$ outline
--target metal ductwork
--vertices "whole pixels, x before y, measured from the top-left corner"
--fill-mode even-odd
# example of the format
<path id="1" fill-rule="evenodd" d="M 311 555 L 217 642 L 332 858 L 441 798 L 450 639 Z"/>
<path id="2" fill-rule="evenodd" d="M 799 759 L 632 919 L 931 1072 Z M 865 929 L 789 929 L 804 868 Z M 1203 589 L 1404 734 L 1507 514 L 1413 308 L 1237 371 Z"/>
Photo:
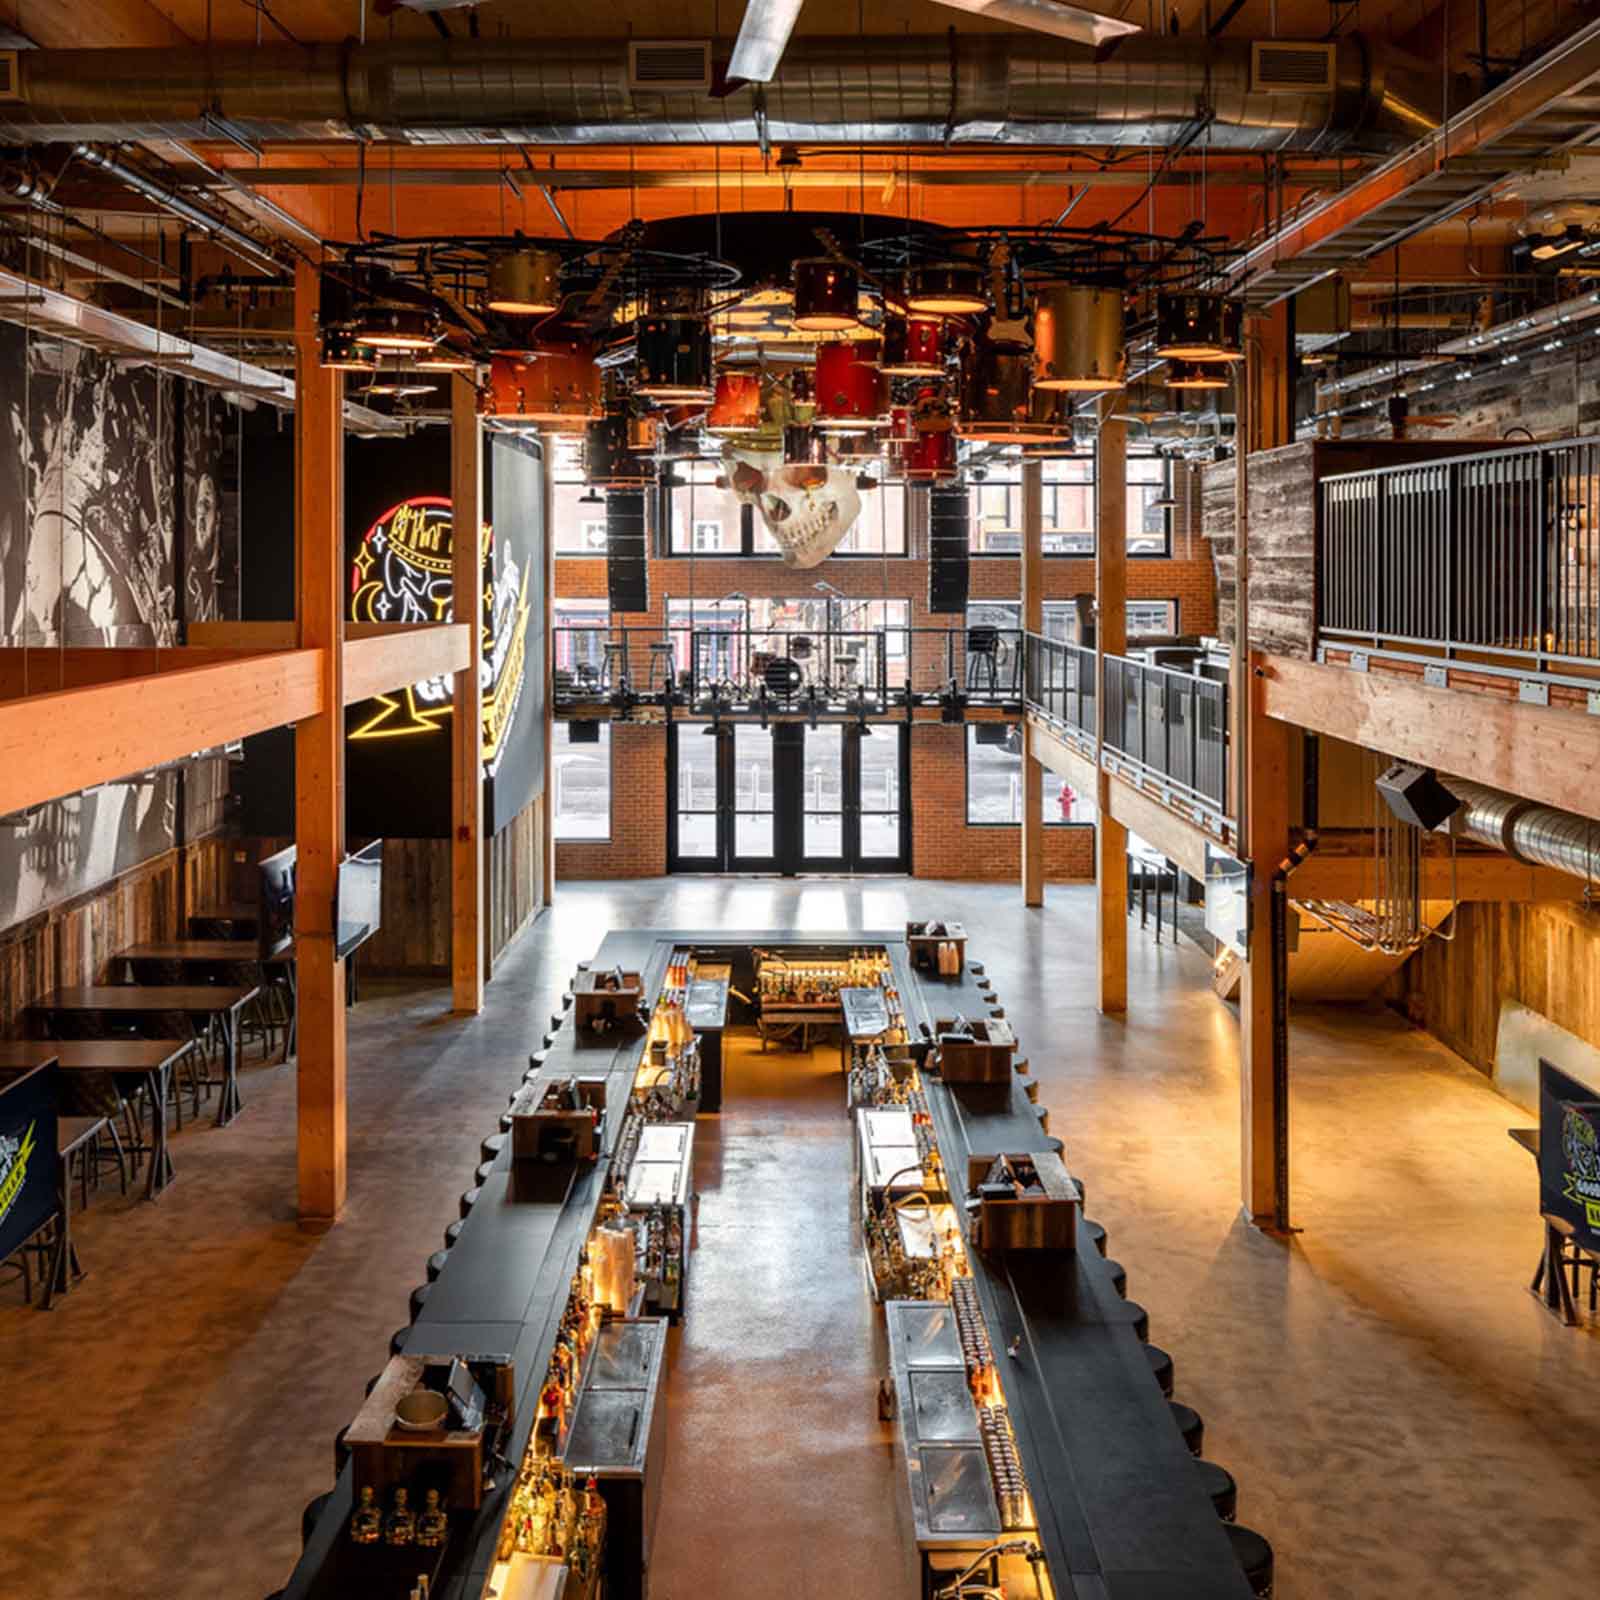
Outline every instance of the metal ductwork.
<path id="1" fill-rule="evenodd" d="M 336 45 L 25 51 L 18 55 L 17 97 L 0 105 L 0 142 L 210 139 L 220 116 L 237 132 L 267 143 L 375 137 L 419 144 L 516 142 L 541 145 L 799 142 L 1142 146 L 1167 144 L 1205 120 L 1205 142 L 1214 150 L 1383 151 L 1414 140 L 1438 124 L 1439 76 L 1356 35 L 1330 43 L 1275 40 L 1265 44 L 1187 36 L 1133 36 L 1105 53 L 1037 34 L 960 36 L 944 35 L 794 39 L 770 85 L 736 87 L 640 87 L 624 40 L 486 39 Z"/>
<path id="2" fill-rule="evenodd" d="M 1440 781 L 1463 802 L 1463 809 L 1454 814 L 1446 825 L 1454 833 L 1504 851 L 1521 862 L 1549 867 L 1587 881 L 1600 870 L 1600 823 L 1569 812 L 1522 799 L 1468 780 L 1442 775 Z"/>

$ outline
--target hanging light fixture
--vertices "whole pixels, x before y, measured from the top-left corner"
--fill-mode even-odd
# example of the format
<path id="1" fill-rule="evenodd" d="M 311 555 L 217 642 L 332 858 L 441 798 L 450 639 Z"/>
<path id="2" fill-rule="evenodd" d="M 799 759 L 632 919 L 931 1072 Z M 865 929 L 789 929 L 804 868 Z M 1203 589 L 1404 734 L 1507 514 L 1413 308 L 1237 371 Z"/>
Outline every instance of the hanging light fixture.
<path id="1" fill-rule="evenodd" d="M 1121 291 L 1081 284 L 1053 284 L 1039 291 L 1034 304 L 1034 388 L 1095 394 L 1123 386 L 1126 362 Z"/>
<path id="2" fill-rule="evenodd" d="M 379 351 L 411 352 L 430 349 L 440 339 L 442 331 L 432 310 L 423 307 L 371 302 L 357 308 L 351 332 L 357 341 Z"/>
<path id="3" fill-rule="evenodd" d="M 906 316 L 886 309 L 882 332 L 882 353 L 878 370 L 890 377 L 938 377 L 944 374 L 944 323 L 939 318 Z"/>
<path id="4" fill-rule="evenodd" d="M 811 258 L 794 263 L 794 298 L 793 327 L 809 332 L 843 332 L 858 324 L 859 280 L 855 267 L 827 258 Z"/>
<path id="5" fill-rule="evenodd" d="M 376 351 L 361 343 L 346 329 L 329 329 L 322 335 L 320 359 L 323 366 L 337 370 L 352 371 L 373 371 L 377 369 L 379 359 Z"/>
<path id="6" fill-rule="evenodd" d="M 637 360 L 635 393 L 657 401 L 688 401 L 711 400 L 713 393 L 711 334 L 707 322 L 701 317 L 648 315 L 639 318 L 635 326 Z"/>
<path id="7" fill-rule="evenodd" d="M 1231 381 L 1229 374 L 1223 370 L 1217 362 L 1202 362 L 1169 358 L 1167 363 L 1166 388 L 1183 392 L 1220 390 L 1228 387 Z"/>
<path id="8" fill-rule="evenodd" d="M 919 268 L 913 275 L 907 300 L 910 311 L 919 313 L 941 315 L 972 315 L 988 310 L 989 303 L 980 269 L 976 265 L 946 264 Z"/>
<path id="9" fill-rule="evenodd" d="M 1225 300 L 1221 295 L 1205 293 L 1159 293 L 1156 302 L 1156 353 L 1162 357 L 1201 362 L 1231 362 L 1242 358 L 1242 309 L 1239 303 Z"/>
<path id="10" fill-rule="evenodd" d="M 397 365 L 386 367 L 381 365 L 370 381 L 359 390 L 363 395 L 376 398 L 418 398 L 436 392 L 433 382 Z"/>
<path id="11" fill-rule="evenodd" d="M 441 341 L 438 345 L 417 355 L 411 364 L 417 371 L 440 372 L 462 372 L 475 370 L 477 363 L 476 358 L 469 352 L 446 341 Z"/>
<path id="12" fill-rule="evenodd" d="M 589 485 L 609 488 L 622 487 L 639 487 L 655 478 L 655 461 L 631 449 L 629 443 L 629 418 L 625 412 L 614 411 L 587 424 L 585 440 L 586 478 Z"/>
<path id="13" fill-rule="evenodd" d="M 485 305 L 489 311 L 510 315 L 540 315 L 556 312 L 561 302 L 560 280 L 562 261 L 557 251 L 540 249 L 519 249 L 496 256 L 490 267 Z"/>

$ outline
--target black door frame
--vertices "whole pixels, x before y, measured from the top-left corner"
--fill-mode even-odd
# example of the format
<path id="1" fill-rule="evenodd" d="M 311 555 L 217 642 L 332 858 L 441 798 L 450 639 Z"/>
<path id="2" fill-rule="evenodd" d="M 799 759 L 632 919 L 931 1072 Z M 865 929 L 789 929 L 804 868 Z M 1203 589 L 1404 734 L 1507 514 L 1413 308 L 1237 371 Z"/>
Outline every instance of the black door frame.
<path id="1" fill-rule="evenodd" d="M 861 857 L 861 733 L 856 724 L 844 724 L 841 759 L 842 809 L 841 854 L 835 857 L 808 859 L 805 855 L 804 744 L 808 726 L 797 721 L 773 724 L 773 854 L 763 857 L 741 857 L 736 854 L 737 830 L 733 724 L 719 724 L 716 734 L 715 854 L 684 858 L 680 853 L 678 804 L 678 740 L 685 737 L 706 737 L 704 724 L 669 724 L 666 782 L 667 865 L 669 873 L 876 874 L 892 875 L 910 873 L 909 732 L 901 723 L 879 723 L 868 736 L 898 739 L 899 848 L 896 857 Z"/>

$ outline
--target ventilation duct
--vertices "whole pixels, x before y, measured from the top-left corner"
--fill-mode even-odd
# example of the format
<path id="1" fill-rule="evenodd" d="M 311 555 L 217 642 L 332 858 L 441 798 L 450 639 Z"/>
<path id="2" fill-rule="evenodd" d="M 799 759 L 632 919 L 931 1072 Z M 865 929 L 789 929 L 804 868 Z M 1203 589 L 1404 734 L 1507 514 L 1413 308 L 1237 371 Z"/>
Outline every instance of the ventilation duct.
<path id="1" fill-rule="evenodd" d="M 1446 825 L 1452 832 L 1504 851 L 1521 862 L 1549 867 L 1586 881 L 1600 872 L 1600 823 L 1571 813 L 1522 799 L 1468 780 L 1441 775 L 1441 782 L 1465 804 Z"/>
<path id="2" fill-rule="evenodd" d="M 1355 35 L 1336 42 L 1326 78 L 1262 75 L 1249 42 L 1161 36 L 1128 38 L 1100 58 L 1093 49 L 1035 35 L 951 35 L 795 39 L 770 85 L 724 94 L 660 84 L 646 89 L 625 41 L 483 39 L 338 45 L 22 51 L 15 99 L 0 101 L 0 141 L 19 143 L 208 138 L 219 114 L 249 139 L 284 142 L 373 137 L 423 144 L 515 142 L 521 144 L 799 142 L 1148 146 L 1170 143 L 1205 115 L 1212 150 L 1385 150 L 1418 138 L 1437 124 L 1438 76 Z"/>

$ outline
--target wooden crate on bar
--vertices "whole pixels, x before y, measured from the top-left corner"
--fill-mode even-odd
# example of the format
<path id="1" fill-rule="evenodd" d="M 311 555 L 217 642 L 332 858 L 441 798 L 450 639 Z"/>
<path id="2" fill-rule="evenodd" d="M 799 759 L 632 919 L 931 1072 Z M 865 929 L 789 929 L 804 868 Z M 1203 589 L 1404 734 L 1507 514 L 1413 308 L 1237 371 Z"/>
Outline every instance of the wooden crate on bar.
<path id="1" fill-rule="evenodd" d="M 968 1157 L 967 1191 L 980 1197 L 972 1228 L 972 1240 L 979 1249 L 998 1251 L 1020 1249 L 1076 1249 L 1082 1193 L 1059 1156 L 1049 1149 L 1011 1154 L 973 1154 Z M 985 1181 L 1002 1158 L 1023 1183 L 991 1184 Z"/>
<path id="2" fill-rule="evenodd" d="M 593 1033 L 597 1022 L 609 1017 L 613 1030 L 636 1025 L 638 1008 L 643 998 L 643 981 L 641 973 L 611 970 L 592 970 L 580 973 L 574 987 L 573 1022 L 580 1035 Z M 604 986 L 613 982 L 620 983 L 616 988 Z"/>
<path id="3" fill-rule="evenodd" d="M 955 1018 L 941 1018 L 936 1023 L 935 1030 L 941 1075 L 948 1083 L 994 1083 L 1007 1081 L 1011 1073 L 1013 1057 L 1019 1044 L 1014 1031 L 1004 1019 L 967 1020 L 972 1034 L 957 1036 L 949 1032 L 955 1025 Z"/>
<path id="4" fill-rule="evenodd" d="M 572 1140 L 571 1156 L 578 1161 L 596 1159 L 605 1122 L 607 1080 L 602 1077 L 577 1077 L 577 1096 L 580 1102 L 578 1109 L 546 1103 L 561 1096 L 569 1079 L 561 1074 L 548 1074 L 525 1086 L 511 1105 L 513 1159 L 517 1161 L 551 1159 L 551 1134 L 571 1132 Z"/>
<path id="5" fill-rule="evenodd" d="M 938 953 L 940 945 L 950 944 L 956 948 L 956 973 L 950 976 L 958 977 L 965 969 L 967 934 L 963 923 L 951 921 L 929 922 L 909 922 L 906 926 L 906 942 L 911 966 L 917 973 L 939 976 Z M 935 929 L 944 930 L 936 933 L 928 930 Z"/>

